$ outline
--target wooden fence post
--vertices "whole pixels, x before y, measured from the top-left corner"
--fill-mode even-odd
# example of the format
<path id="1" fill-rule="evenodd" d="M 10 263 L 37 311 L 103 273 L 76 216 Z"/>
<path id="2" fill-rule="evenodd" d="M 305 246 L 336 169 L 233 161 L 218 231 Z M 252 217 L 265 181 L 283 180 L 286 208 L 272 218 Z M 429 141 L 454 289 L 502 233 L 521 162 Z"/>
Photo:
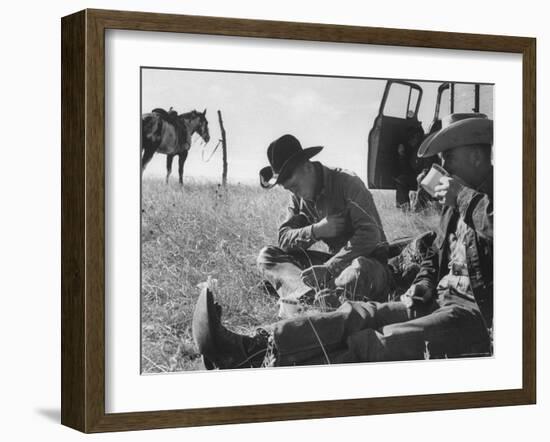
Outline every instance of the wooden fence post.
<path id="1" fill-rule="evenodd" d="M 227 183 L 227 168 L 228 170 L 227 158 L 226 134 L 223 122 L 221 112 L 222 111 L 218 110 L 218 115 L 221 134 L 223 160 L 222 185 L 225 187 Z"/>

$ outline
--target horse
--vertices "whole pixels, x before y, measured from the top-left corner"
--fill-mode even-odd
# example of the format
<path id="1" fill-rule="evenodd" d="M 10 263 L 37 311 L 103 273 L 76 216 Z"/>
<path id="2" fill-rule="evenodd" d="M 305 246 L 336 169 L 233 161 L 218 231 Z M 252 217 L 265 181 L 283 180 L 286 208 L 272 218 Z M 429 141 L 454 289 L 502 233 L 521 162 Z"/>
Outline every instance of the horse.
<path id="1" fill-rule="evenodd" d="M 155 153 L 161 153 L 167 155 L 166 169 L 167 167 L 166 183 L 168 183 L 171 172 L 172 160 L 176 154 L 179 159 L 179 184 L 183 185 L 183 169 L 191 144 L 193 134 L 198 133 L 205 143 L 209 142 L 210 138 L 206 116 L 206 108 L 203 112 L 193 111 L 179 115 L 171 107 L 168 112 L 163 109 L 158 108 L 142 115 L 142 173 Z"/>

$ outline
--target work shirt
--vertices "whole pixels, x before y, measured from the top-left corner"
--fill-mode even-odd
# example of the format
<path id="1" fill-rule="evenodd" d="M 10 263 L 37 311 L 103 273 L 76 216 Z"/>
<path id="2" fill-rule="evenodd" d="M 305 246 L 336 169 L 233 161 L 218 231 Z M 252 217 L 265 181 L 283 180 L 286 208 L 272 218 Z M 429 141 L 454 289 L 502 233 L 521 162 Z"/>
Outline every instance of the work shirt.
<path id="1" fill-rule="evenodd" d="M 384 230 L 377 210 L 372 195 L 358 176 L 351 172 L 338 168 L 329 168 L 318 162 L 314 162 L 317 180 L 317 191 L 313 201 L 308 201 L 291 194 L 289 209 L 289 216 L 279 228 L 279 247 L 287 251 L 293 251 L 308 248 L 318 241 L 314 236 L 312 230 L 312 225 L 329 215 L 342 214 L 346 220 L 346 226 L 344 231 L 339 237 L 323 239 L 333 255 L 325 264 L 332 275 L 336 276 L 345 268 L 349 266 L 354 259 L 362 256 L 376 258 L 385 264 L 387 260 L 388 246 Z"/>
<path id="2" fill-rule="evenodd" d="M 493 179 L 492 172 L 485 181 L 476 190 L 465 186 L 458 193 L 456 207 L 445 207 L 441 215 L 440 229 L 434 242 L 431 251 L 423 262 L 415 282 L 426 286 L 434 298 L 441 289 L 451 287 L 455 294 L 467 300 L 476 301 L 487 323 L 491 325 L 493 316 Z"/>
<path id="3" fill-rule="evenodd" d="M 464 300 L 471 302 L 475 302 L 475 297 L 470 283 L 470 279 L 468 273 L 466 248 L 468 239 L 468 233 L 470 228 L 465 222 L 463 218 L 455 213 L 456 223 L 456 228 L 452 229 L 447 238 L 449 259 L 448 266 L 448 271 L 439 282 L 437 288 L 438 291 L 445 290 L 452 290 L 453 296 L 458 296 Z"/>
<path id="4" fill-rule="evenodd" d="M 449 262 L 448 266 L 450 274 L 457 275 L 467 275 L 467 266 L 466 249 L 467 233 L 469 228 L 465 222 L 463 217 L 459 216 L 456 222 L 456 227 L 454 232 L 450 232 L 448 236 L 449 256 Z"/>

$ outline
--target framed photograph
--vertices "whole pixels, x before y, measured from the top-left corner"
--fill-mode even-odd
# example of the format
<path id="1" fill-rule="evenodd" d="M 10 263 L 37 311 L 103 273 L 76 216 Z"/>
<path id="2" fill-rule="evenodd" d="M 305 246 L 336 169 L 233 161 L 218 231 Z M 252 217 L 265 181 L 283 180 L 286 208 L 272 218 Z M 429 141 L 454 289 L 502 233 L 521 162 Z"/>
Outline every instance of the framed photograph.
<path id="1" fill-rule="evenodd" d="M 536 275 L 535 38 L 98 10 L 87 10 L 62 18 L 62 423 L 85 433 L 528 404 L 536 401 L 535 290 Z"/>

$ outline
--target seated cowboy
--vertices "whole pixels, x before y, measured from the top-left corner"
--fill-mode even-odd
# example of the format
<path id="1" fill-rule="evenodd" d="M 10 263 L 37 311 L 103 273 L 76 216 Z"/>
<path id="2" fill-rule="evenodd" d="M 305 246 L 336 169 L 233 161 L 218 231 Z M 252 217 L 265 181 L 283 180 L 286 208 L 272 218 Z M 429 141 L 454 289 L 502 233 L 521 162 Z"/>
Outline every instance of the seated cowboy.
<path id="1" fill-rule="evenodd" d="M 388 246 L 380 218 L 371 194 L 359 177 L 343 169 L 326 167 L 319 162 L 310 162 L 311 158 L 323 149 L 319 146 L 303 149 L 299 141 L 292 135 L 283 135 L 268 146 L 267 154 L 270 165 L 260 170 L 260 184 L 267 189 L 279 185 L 291 192 L 288 217 L 278 229 L 278 246 L 269 246 L 262 249 L 257 259 L 258 265 L 264 276 L 277 291 L 283 301 L 302 299 L 328 285 L 344 288 L 352 299 L 357 292 L 370 299 L 381 300 L 387 295 L 391 276 L 387 268 Z M 309 248 L 320 240 L 328 246 L 330 253 L 326 253 Z M 279 315 L 284 317 L 284 309 Z"/>
<path id="2" fill-rule="evenodd" d="M 444 206 L 440 222 L 440 230 L 410 289 L 396 302 L 346 302 L 334 312 L 307 315 L 281 321 L 251 337 L 233 333 L 221 325 L 221 308 L 215 304 L 212 293 L 206 290 L 198 298 L 193 321 L 193 336 L 207 368 L 233 368 L 265 366 L 264 355 L 276 366 L 424 359 L 427 352 L 448 357 L 492 354 L 492 347 L 489 333 L 493 317 L 493 170 L 491 156 L 493 137 L 493 122 L 481 114 L 451 114 L 444 120 L 442 129 L 423 143 L 419 150 L 419 156 L 439 155 L 443 166 L 451 175 L 442 177 L 434 192 Z"/>

